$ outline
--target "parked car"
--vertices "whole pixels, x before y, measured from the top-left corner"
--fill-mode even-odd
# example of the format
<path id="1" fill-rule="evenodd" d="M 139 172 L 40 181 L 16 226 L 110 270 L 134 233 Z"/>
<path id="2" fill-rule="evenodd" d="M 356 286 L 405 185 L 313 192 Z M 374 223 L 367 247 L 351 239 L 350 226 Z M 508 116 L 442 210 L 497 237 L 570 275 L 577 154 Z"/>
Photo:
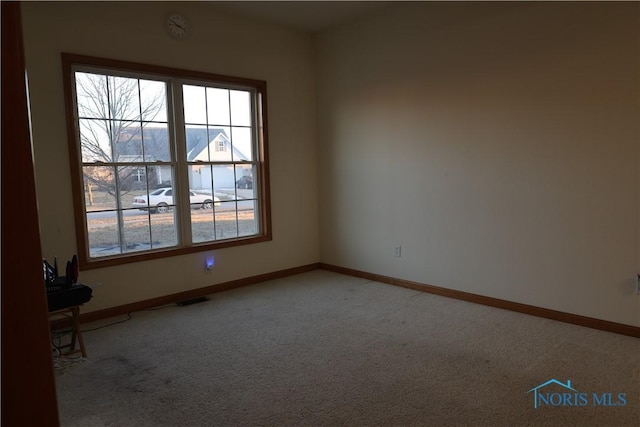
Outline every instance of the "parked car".
<path id="1" fill-rule="evenodd" d="M 236 188 L 241 189 L 252 189 L 253 185 L 253 178 L 250 176 L 242 176 L 241 178 L 236 181 Z"/>
<path id="2" fill-rule="evenodd" d="M 153 212 L 163 213 L 168 211 L 170 207 L 174 202 L 172 193 L 173 191 L 171 187 L 166 187 L 155 190 L 149 194 L 150 204 L 147 200 L 147 195 L 136 196 L 131 204 L 141 210 L 145 210 L 149 209 Z M 218 206 L 221 200 L 217 197 L 209 195 L 196 193 L 195 191 L 191 190 L 189 192 L 191 205 L 204 209 L 211 209 L 214 205 Z"/>

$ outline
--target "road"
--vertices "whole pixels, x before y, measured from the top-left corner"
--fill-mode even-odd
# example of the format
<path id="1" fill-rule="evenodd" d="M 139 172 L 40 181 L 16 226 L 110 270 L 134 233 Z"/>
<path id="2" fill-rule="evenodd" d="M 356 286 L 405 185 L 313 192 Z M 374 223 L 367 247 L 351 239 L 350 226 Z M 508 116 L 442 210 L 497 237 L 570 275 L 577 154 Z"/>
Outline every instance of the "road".
<path id="1" fill-rule="evenodd" d="M 88 219 L 103 219 L 114 218 L 116 215 L 116 211 L 100 211 L 96 212 L 88 212 Z M 238 210 L 249 210 L 254 208 L 254 200 L 237 200 L 237 206 Z M 215 206 L 216 211 L 231 211 L 235 210 L 236 204 L 231 201 L 227 202 L 221 202 L 219 206 Z M 129 217 L 143 215 L 148 215 L 148 212 L 133 208 L 131 209 L 127 209 L 123 211 L 123 217 Z"/>

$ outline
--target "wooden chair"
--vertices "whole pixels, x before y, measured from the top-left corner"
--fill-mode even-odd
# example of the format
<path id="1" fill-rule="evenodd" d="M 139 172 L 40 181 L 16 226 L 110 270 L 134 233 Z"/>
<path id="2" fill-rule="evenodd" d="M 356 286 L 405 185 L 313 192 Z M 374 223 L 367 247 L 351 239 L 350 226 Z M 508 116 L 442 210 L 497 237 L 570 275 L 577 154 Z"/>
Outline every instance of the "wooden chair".
<path id="1" fill-rule="evenodd" d="M 49 312 L 51 328 L 52 332 L 63 329 L 63 328 L 55 325 L 62 323 L 59 318 L 60 315 L 71 319 L 72 324 L 71 327 L 71 338 L 70 343 L 55 347 L 59 350 L 69 348 L 68 352 L 60 354 L 66 356 L 80 352 L 83 357 L 87 357 L 83 339 L 80 328 L 79 317 L 80 305 L 67 307 L 59 310 Z M 79 344 L 79 348 L 76 350 L 76 338 Z"/>

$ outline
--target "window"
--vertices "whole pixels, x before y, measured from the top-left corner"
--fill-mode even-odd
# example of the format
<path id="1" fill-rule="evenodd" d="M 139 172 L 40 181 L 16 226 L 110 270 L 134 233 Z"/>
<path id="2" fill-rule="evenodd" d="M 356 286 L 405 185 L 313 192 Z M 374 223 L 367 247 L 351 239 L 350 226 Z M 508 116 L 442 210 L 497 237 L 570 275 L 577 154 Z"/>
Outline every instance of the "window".
<path id="1" fill-rule="evenodd" d="M 69 54 L 62 54 L 78 248 L 81 267 L 85 269 L 263 241 L 271 239 L 266 136 L 266 82 L 260 81 Z"/>
<path id="2" fill-rule="evenodd" d="M 146 178 L 146 172 L 145 168 L 137 168 L 133 177 L 134 181 L 139 182 L 145 182 Z"/>

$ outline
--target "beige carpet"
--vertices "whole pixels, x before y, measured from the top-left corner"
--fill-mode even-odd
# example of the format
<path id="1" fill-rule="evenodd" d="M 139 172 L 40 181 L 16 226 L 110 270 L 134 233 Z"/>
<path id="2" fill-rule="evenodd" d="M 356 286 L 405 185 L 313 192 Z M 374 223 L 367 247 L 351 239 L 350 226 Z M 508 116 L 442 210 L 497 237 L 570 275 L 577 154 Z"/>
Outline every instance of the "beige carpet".
<path id="1" fill-rule="evenodd" d="M 640 424 L 640 339 L 584 328 L 318 270 L 308 273 L 214 295 L 206 303 L 133 313 L 130 321 L 84 334 L 88 359 L 56 377 L 62 426 L 349 426 L 372 425 L 425 426 L 519 426 L 532 425 L 619 426 Z M 572 387 L 589 398 L 588 406 L 534 406 L 534 394 L 527 391 L 553 378 Z M 594 406 L 590 400 L 593 393 L 625 397 L 625 406 Z M 560 396 L 565 390 L 556 384 L 545 389 Z M 108 322 L 83 325 L 86 330 Z"/>
<path id="2" fill-rule="evenodd" d="M 56 376 L 62 375 L 81 363 L 87 360 L 80 355 L 76 356 L 54 356 L 53 362 L 54 372 Z"/>

